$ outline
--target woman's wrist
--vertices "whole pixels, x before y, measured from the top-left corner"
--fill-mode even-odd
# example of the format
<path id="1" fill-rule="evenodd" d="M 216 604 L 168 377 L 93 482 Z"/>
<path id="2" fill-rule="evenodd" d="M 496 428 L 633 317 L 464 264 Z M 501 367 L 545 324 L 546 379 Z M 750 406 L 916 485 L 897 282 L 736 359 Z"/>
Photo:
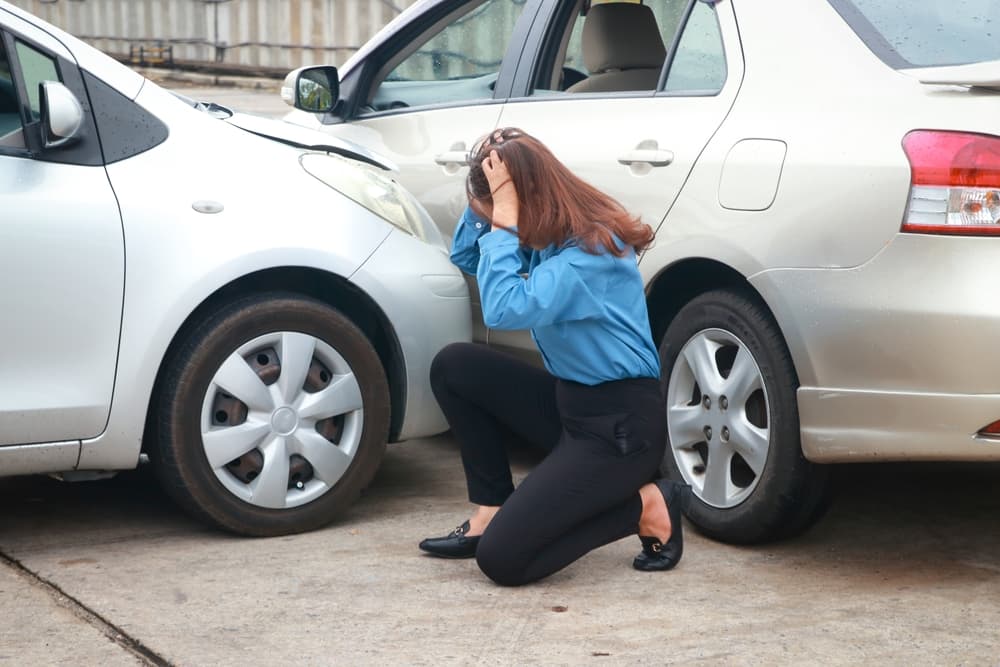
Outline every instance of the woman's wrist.
<path id="1" fill-rule="evenodd" d="M 491 197 L 495 197 L 498 192 L 507 185 L 512 184 L 510 177 L 499 184 L 494 188 L 491 189 Z"/>
<path id="2" fill-rule="evenodd" d="M 500 204 L 494 203 L 494 207 L 492 213 L 491 220 L 493 228 L 516 228 L 518 221 L 518 213 L 516 203 L 510 204 Z"/>

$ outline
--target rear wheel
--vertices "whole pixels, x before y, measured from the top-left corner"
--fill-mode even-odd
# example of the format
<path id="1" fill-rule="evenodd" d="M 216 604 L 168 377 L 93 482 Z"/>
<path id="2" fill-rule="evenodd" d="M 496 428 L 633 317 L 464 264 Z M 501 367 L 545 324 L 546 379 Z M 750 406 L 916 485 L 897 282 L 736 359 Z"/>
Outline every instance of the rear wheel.
<path id="1" fill-rule="evenodd" d="M 702 294 L 685 305 L 670 324 L 659 348 L 667 394 L 668 448 L 664 461 L 665 472 L 692 485 L 695 497 L 687 516 L 704 533 L 723 542 L 754 543 L 798 533 L 818 517 L 826 505 L 827 469 L 809 462 L 802 456 L 796 398 L 797 376 L 785 343 L 772 316 L 749 291 L 719 290 Z"/>
<path id="2" fill-rule="evenodd" d="M 304 531 L 324 525 L 349 506 L 373 477 L 384 453 L 389 423 L 389 391 L 379 358 L 364 334 L 339 311 L 321 302 L 291 294 L 271 293 L 242 298 L 207 317 L 190 331 L 167 363 L 158 398 L 156 432 L 150 453 L 165 489 L 186 509 L 227 530 L 248 535 L 275 535 Z"/>

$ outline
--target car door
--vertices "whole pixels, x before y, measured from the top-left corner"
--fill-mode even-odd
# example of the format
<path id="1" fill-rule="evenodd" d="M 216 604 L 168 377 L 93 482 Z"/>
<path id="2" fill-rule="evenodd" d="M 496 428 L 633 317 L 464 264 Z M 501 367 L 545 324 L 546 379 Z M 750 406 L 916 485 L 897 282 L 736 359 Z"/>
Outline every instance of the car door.
<path id="1" fill-rule="evenodd" d="M 105 428 L 111 404 L 122 312 L 124 269 L 123 232 L 117 203 L 104 168 L 95 127 L 89 111 L 82 76 L 70 52 L 63 45 L 40 30 L 0 9 L 0 280 L 4 286 L 0 298 L 0 445 L 71 441 L 98 436 Z M 46 149 L 42 144 L 40 84 L 44 81 L 61 81 L 85 107 L 79 139 L 62 147 Z"/>
<path id="2" fill-rule="evenodd" d="M 503 109 L 499 125 L 519 127 L 539 138 L 574 172 L 616 198 L 629 210 L 657 229 L 679 192 L 700 153 L 731 108 L 742 76 L 742 62 L 730 3 L 695 0 L 645 0 L 646 12 L 629 2 L 601 3 L 574 0 L 552 3 L 546 20 L 537 20 L 528 43 L 533 44 L 533 56 L 522 58 L 510 99 Z M 530 339 L 522 332 L 488 332 L 490 343 L 505 347 L 530 348 Z M 583 40 L 587 20 L 604 20 L 606 24 L 590 26 L 600 39 Z M 586 79 L 604 80 L 603 86 L 586 87 Z M 641 66 L 645 71 L 626 72 L 630 64 Z M 587 63 L 603 69 L 587 71 Z M 586 45 L 595 51 L 585 54 Z"/>
<path id="3" fill-rule="evenodd" d="M 388 39 L 365 59 L 364 65 L 347 74 L 341 90 L 350 90 L 341 107 L 350 109 L 343 125 L 327 126 L 327 131 L 362 144 L 393 160 L 400 168 L 398 180 L 417 196 L 445 234 L 450 236 L 466 204 L 465 190 L 466 158 L 475 141 L 496 126 L 521 52 L 520 47 L 538 8 L 538 0 L 461 0 L 438 3 L 414 18 L 396 38 Z"/>
<path id="4" fill-rule="evenodd" d="M 400 168 L 397 179 L 417 197 L 449 240 L 467 203 L 465 188 L 467 155 L 474 143 L 497 125 L 525 40 L 542 0 L 444 0 L 413 18 L 406 26 L 370 53 L 361 65 L 346 73 L 341 85 L 345 123 L 325 126 L 324 130 L 367 147 L 393 160 Z M 481 341 L 486 337 L 475 279 L 468 277 L 473 304 L 474 337 Z"/>

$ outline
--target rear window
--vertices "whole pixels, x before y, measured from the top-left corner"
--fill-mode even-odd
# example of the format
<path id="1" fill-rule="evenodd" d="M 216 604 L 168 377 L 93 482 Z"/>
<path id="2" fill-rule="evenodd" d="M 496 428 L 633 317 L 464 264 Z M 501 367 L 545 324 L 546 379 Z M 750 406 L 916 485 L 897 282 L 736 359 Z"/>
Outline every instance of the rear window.
<path id="1" fill-rule="evenodd" d="M 906 68 L 958 65 L 1000 59 L 1000 3 L 995 0 L 828 0 L 874 53 L 889 65 L 897 69 Z"/>

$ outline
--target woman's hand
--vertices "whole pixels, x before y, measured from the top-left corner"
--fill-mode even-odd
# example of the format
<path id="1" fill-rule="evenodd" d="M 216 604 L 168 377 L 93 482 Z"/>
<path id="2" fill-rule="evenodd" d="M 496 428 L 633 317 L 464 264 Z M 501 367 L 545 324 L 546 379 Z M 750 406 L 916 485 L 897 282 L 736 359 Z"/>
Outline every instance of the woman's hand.
<path id="1" fill-rule="evenodd" d="M 508 169 L 495 149 L 490 154 L 482 163 L 482 167 L 490 187 L 493 202 L 491 220 L 494 228 L 516 228 L 519 210 L 518 194 Z"/>

